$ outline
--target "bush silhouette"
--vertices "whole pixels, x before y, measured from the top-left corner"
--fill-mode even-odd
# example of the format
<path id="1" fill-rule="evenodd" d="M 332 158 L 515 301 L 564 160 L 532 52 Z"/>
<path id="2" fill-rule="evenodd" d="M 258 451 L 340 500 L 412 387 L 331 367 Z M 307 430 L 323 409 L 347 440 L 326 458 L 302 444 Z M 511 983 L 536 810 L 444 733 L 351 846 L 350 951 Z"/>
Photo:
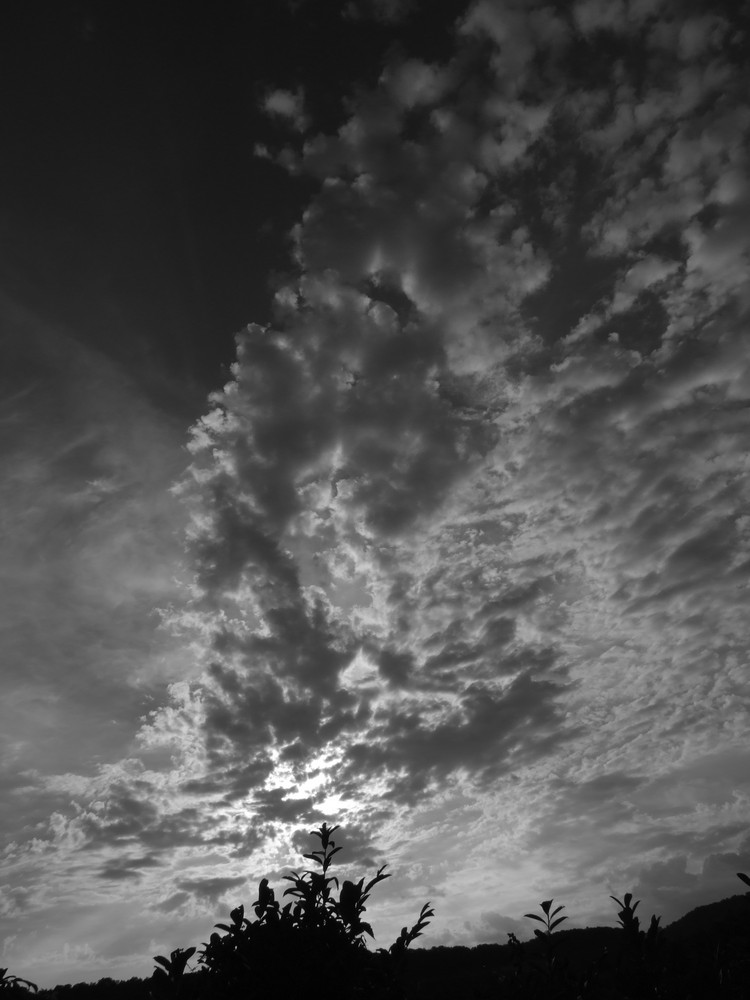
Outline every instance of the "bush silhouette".
<path id="1" fill-rule="evenodd" d="M 243 905 L 235 908 L 201 948 L 174 949 L 169 958 L 156 956 L 157 968 L 150 979 L 119 983 L 109 979 L 39 991 L 40 998 L 82 1000 L 174 1000 L 248 1000 L 260 996 L 339 1000 L 491 1000 L 750 1000 L 750 892 L 698 908 L 665 929 L 654 915 L 647 930 L 641 930 L 632 893 L 610 897 L 618 908 L 619 926 L 557 930 L 564 919 L 551 898 L 540 903 L 542 915 L 530 913 L 525 916 L 543 926 L 530 941 L 521 942 L 511 933 L 507 944 L 436 948 L 409 953 L 409 945 L 420 935 L 434 913 L 427 903 L 411 929 L 405 927 L 390 948 L 371 952 L 364 943 L 373 930 L 364 917 L 371 890 L 389 876 L 382 866 L 370 880 L 340 881 L 328 873 L 339 850 L 331 836 L 339 828 L 324 825 L 314 832 L 321 847 L 304 856 L 315 863 L 314 869 L 287 875 L 289 903 L 278 902 L 266 878 L 261 880 L 252 909 L 254 919 L 246 917 Z M 29 997 L 37 986 L 0 968 L 0 997 Z M 750 888 L 750 875 L 737 873 L 741 881 Z M 187 965 L 198 952 L 197 971 Z"/>
<path id="2" fill-rule="evenodd" d="M 38 988 L 34 983 L 16 976 L 8 974 L 8 968 L 0 968 L 0 991 L 3 997 L 23 996 L 27 996 L 29 991 L 37 992 Z"/>
<path id="3" fill-rule="evenodd" d="M 707 940 L 687 953 L 667 939 L 659 925 L 660 917 L 652 916 L 647 932 L 642 929 L 635 913 L 640 901 L 632 903 L 633 895 L 627 892 L 622 899 L 610 896 L 619 908 L 618 917 L 620 928 L 618 945 L 604 950 L 597 958 L 576 969 L 564 958 L 553 931 L 566 917 L 554 918 L 563 907 L 550 912 L 553 900 L 545 900 L 540 904 L 544 917 L 531 913 L 524 915 L 545 925 L 545 930 L 535 929 L 535 940 L 522 945 L 514 934 L 509 933 L 510 963 L 499 978 L 500 997 L 522 1000 L 641 1000 L 648 997 L 663 1000 L 750 1000 L 750 927 L 733 934 L 723 927 L 718 946 Z M 750 877 L 743 873 L 736 874 L 750 887 Z"/>
<path id="4" fill-rule="evenodd" d="M 284 876 L 291 884 L 283 894 L 294 898 L 282 907 L 265 877 L 259 884 L 258 897 L 252 905 L 255 919 L 247 919 L 243 905 L 231 910 L 229 922 L 215 925 L 223 934 L 213 932 L 199 953 L 199 963 L 204 974 L 200 979 L 207 995 L 233 1000 L 271 991 L 276 996 L 326 996 L 327 1000 L 348 1000 L 352 998 L 399 998 L 405 995 L 399 981 L 405 950 L 422 932 L 434 914 L 427 902 L 412 929 L 403 928 L 400 935 L 388 950 L 368 951 L 364 937 L 374 935 L 370 924 L 362 919 L 372 888 L 390 876 L 382 866 L 366 884 L 363 877 L 357 883 L 345 880 L 339 889 L 338 879 L 328 874 L 333 858 L 341 849 L 331 837 L 339 827 L 324 824 L 312 834 L 320 839 L 320 848 L 303 856 L 316 864 L 319 868 Z M 195 949 L 173 951 L 170 960 L 158 955 L 155 960 L 161 965 L 153 975 L 154 995 L 180 995 L 186 966 Z"/>

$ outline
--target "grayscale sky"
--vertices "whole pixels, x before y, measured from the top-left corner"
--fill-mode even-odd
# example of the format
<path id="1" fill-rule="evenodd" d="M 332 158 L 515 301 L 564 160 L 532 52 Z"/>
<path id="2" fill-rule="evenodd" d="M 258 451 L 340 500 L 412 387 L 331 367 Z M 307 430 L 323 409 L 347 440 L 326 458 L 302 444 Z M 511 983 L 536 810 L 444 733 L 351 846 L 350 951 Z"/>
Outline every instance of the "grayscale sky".
<path id="1" fill-rule="evenodd" d="M 370 907 L 377 946 L 386 946 L 429 898 L 437 911 L 423 945 L 470 945 L 532 935 L 523 914 L 553 895 L 576 927 L 617 922 L 610 896 L 630 891 L 667 924 L 695 906 L 743 891 L 735 872 L 750 871 L 747 606 L 750 565 L 750 205 L 747 4 L 698 0 L 470 0 L 442 5 L 392 0 L 273 2 L 228 10 L 62 2 L 45 18 L 5 11 L 12 55 L 4 61 L 0 217 L 0 606 L 0 964 L 40 985 L 150 974 L 155 954 L 200 943 L 233 906 L 252 903 L 260 877 L 279 887 L 322 821 L 342 824 L 342 869 L 360 876 L 388 861 L 394 877 L 376 889 Z"/>

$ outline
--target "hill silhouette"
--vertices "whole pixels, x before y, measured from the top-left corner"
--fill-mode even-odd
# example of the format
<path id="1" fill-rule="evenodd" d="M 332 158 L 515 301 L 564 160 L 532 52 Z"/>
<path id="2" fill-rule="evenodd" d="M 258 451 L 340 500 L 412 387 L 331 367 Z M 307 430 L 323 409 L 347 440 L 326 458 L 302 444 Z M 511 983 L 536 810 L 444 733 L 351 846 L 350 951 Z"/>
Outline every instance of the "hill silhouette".
<path id="1" fill-rule="evenodd" d="M 750 893 L 734 895 L 725 899 L 696 907 L 664 928 L 665 937 L 673 941 L 689 941 L 694 938 L 703 938 L 724 929 L 737 928 L 741 932 L 742 925 L 750 920 Z"/>

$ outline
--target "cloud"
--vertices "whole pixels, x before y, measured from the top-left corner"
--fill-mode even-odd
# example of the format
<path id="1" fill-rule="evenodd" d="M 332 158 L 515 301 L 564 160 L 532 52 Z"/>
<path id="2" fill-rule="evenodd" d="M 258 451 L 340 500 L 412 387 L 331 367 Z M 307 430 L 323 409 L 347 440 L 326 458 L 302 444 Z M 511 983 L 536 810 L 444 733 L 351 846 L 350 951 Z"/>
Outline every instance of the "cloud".
<path id="1" fill-rule="evenodd" d="M 389 25 L 397 25 L 410 17 L 418 7 L 418 0 L 358 0 L 358 3 L 351 2 L 346 5 L 343 12 L 344 18 L 356 21 L 370 19 Z"/>
<path id="2" fill-rule="evenodd" d="M 332 839 L 335 846 L 343 848 L 339 861 L 349 867 L 360 867 L 365 869 L 379 867 L 385 862 L 382 849 L 373 843 L 372 834 L 363 827 L 353 823 L 334 831 Z M 320 849 L 320 839 L 311 835 L 307 830 L 297 829 L 292 838 L 292 842 L 296 850 L 302 855 Z"/>
<path id="3" fill-rule="evenodd" d="M 476 3 L 460 24 L 465 48 L 444 67 L 396 57 L 336 134 L 310 138 L 295 167 L 323 181 L 295 234 L 300 278 L 279 292 L 274 325 L 240 334 L 234 378 L 193 432 L 194 478 L 183 487 L 193 509 L 197 578 L 207 616 L 220 615 L 206 693 L 206 736 L 215 777 L 225 770 L 227 795 L 247 794 L 259 815 L 334 800 L 366 817 L 375 803 L 389 816 L 424 805 L 445 786 L 480 795 L 501 781 L 541 782 L 556 758 L 570 761 L 572 785 L 594 829 L 632 821 L 633 809 L 618 812 L 611 800 L 641 788 L 644 754 L 667 769 L 681 740 L 699 760 L 716 726 L 739 726 L 738 678 L 747 537 L 740 513 L 747 360 L 741 335 L 730 323 L 702 332 L 717 309 L 743 308 L 743 175 L 736 169 L 745 121 L 729 87 L 722 124 L 708 123 L 704 102 L 733 75 L 731 61 L 702 71 L 695 47 L 666 31 L 652 57 L 662 70 L 659 85 L 636 88 L 626 63 L 619 64 L 610 95 L 564 69 L 574 40 L 568 26 L 547 8 Z M 539 337 L 534 317 L 552 307 L 567 238 L 583 275 L 605 257 L 614 262 L 577 322 Z M 613 3 L 607 10 L 575 6 L 576 44 L 595 46 L 598 31 L 650 40 L 657 8 Z M 569 178 L 555 181 L 542 211 L 526 197 L 529 183 L 576 143 L 583 152 Z M 500 48 L 481 101 L 467 70 L 481 36 Z M 681 688 L 683 675 L 707 671 L 711 690 L 700 722 Z M 586 777 L 589 758 L 609 759 L 605 741 L 622 749 L 622 764 Z M 702 176 L 679 151 L 684 140 L 702 151 Z M 289 799 L 283 790 L 313 782 L 315 795 Z M 702 216 L 707 196 L 715 201 L 722 224 Z M 633 734 L 634 750 L 626 751 L 616 726 Z M 252 795 L 253 782 L 274 782 L 285 783 Z M 537 55 L 551 56 L 543 77 Z M 698 305 L 689 337 L 687 313 Z"/>
<path id="4" fill-rule="evenodd" d="M 388 67 L 382 77 L 382 81 L 393 95 L 396 101 L 403 107 L 410 110 L 423 105 L 434 105 L 442 96 L 446 88 L 450 83 L 450 77 L 435 66 L 413 58 Z"/>
<path id="5" fill-rule="evenodd" d="M 295 92 L 282 89 L 277 89 L 269 92 L 263 100 L 263 110 L 268 114 L 287 121 L 296 130 L 302 132 L 307 127 L 308 119 L 304 111 L 304 92 L 300 89 Z"/>
<path id="6" fill-rule="evenodd" d="M 498 943 L 505 944 L 510 934 L 514 934 L 520 940 L 524 940 L 528 935 L 528 927 L 516 918 L 510 917 L 498 911 L 487 911 L 481 913 L 476 924 L 468 922 L 466 939 L 472 942 L 494 944 Z"/>
<path id="7" fill-rule="evenodd" d="M 160 867 L 160 862 L 156 858 L 148 857 L 112 860 L 106 863 L 99 873 L 100 877 L 107 880 L 139 879 L 143 868 Z"/>
<path id="8" fill-rule="evenodd" d="M 203 900 L 207 900 L 214 904 L 231 890 L 235 889 L 244 884 L 247 880 L 241 877 L 233 878 L 212 877 L 205 879 L 192 879 L 183 880 L 178 883 L 179 889 L 190 893 Z"/>
<path id="9" fill-rule="evenodd" d="M 69 795 L 62 787 L 52 788 L 43 776 L 71 771 L 91 775 L 102 761 L 118 760 L 126 751 L 143 712 L 144 699 L 176 669 L 173 639 L 161 629 L 153 605 L 178 597 L 181 510 L 165 490 L 185 462 L 179 453 L 179 423 L 159 413 L 111 363 L 77 343 L 69 334 L 49 327 L 3 298 L 5 390 L 0 408 L 0 446 L 6 471 L 2 483 L 4 561 L 0 576 L 0 594 L 4 605 L 1 743 L 8 776 L 30 774 L 30 787 L 17 792 L 18 808 L 4 813 L 3 840 L 35 836 L 41 815 L 55 811 Z"/>
<path id="10" fill-rule="evenodd" d="M 161 903 L 157 905 L 156 909 L 165 913 L 170 913 L 180 909 L 187 902 L 190 897 L 188 892 L 182 891 L 173 894 L 166 899 Z"/>
<path id="11" fill-rule="evenodd" d="M 750 861 L 750 847 L 746 835 L 737 851 L 710 854 L 704 858 L 699 870 L 689 871 L 689 857 L 685 854 L 673 856 L 664 861 L 656 862 L 642 869 L 635 891 L 648 896 L 649 905 L 653 907 L 655 912 L 664 914 L 666 921 L 678 918 L 690 910 L 707 902 L 739 894 L 743 888 L 736 875 L 738 871 L 746 872 Z"/>

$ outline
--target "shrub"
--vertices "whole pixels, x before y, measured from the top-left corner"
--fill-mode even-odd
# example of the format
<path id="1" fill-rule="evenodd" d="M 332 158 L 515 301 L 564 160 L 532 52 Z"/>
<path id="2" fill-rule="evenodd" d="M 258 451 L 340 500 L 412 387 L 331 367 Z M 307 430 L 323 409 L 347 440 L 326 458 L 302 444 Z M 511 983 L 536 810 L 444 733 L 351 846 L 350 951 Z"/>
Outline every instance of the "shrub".
<path id="1" fill-rule="evenodd" d="M 312 834 L 320 839 L 320 848 L 303 856 L 316 864 L 318 868 L 284 876 L 291 884 L 283 894 L 293 898 L 282 907 L 265 877 L 259 884 L 258 897 L 251 905 L 256 919 L 247 919 L 243 905 L 231 910 L 229 922 L 215 925 L 223 934 L 213 932 L 199 953 L 199 963 L 207 975 L 204 980 L 208 993 L 226 1000 L 272 991 L 277 995 L 325 995 L 328 1000 L 348 1000 L 352 998 L 395 998 L 404 996 L 399 980 L 405 950 L 422 932 L 434 914 L 427 902 L 412 929 L 403 928 L 400 935 L 388 950 L 368 951 L 364 937 L 373 937 L 372 927 L 363 918 L 372 888 L 388 877 L 382 866 L 366 884 L 363 877 L 357 883 L 345 880 L 339 889 L 338 879 L 328 874 L 334 856 L 340 851 L 332 837 L 338 826 L 329 828 L 325 823 Z M 155 988 L 169 988 L 175 996 L 179 993 L 187 962 L 196 949 L 176 950 L 169 960 L 159 955 L 155 960 L 165 968 L 154 970 Z"/>
<path id="2" fill-rule="evenodd" d="M 665 939 L 658 916 L 652 916 L 647 932 L 642 929 L 635 913 L 640 901 L 632 903 L 633 895 L 627 892 L 622 899 L 610 897 L 619 907 L 618 918 L 621 930 L 620 945 L 607 949 L 575 973 L 563 957 L 552 932 L 565 918 L 555 916 L 565 907 L 559 906 L 551 912 L 553 900 L 543 901 L 540 905 L 544 915 L 530 914 L 524 915 L 544 925 L 544 930 L 535 929 L 535 940 L 522 945 L 513 933 L 509 934 L 510 964 L 500 977 L 501 995 L 506 1000 L 543 1000 L 643 1000 L 648 997 L 657 1000 L 750 1000 L 750 941 L 746 938 L 750 925 L 750 904 L 746 929 L 716 927 L 717 942 L 711 934 L 693 944 L 688 952 Z M 750 876 L 737 872 L 744 883 L 750 887 Z"/>
<path id="3" fill-rule="evenodd" d="M 34 983 L 16 976 L 8 974 L 7 968 L 0 968 L 0 987 L 3 997 L 20 996 L 24 996 L 30 991 L 37 992 L 38 988 Z"/>
<path id="4" fill-rule="evenodd" d="M 188 961 L 196 951 L 195 946 L 187 949 L 176 949 L 171 952 L 169 960 L 163 956 L 155 956 L 154 961 L 164 968 L 156 968 L 152 977 L 153 987 L 152 994 L 158 996 L 178 996 L 181 992 L 183 977 Z"/>

